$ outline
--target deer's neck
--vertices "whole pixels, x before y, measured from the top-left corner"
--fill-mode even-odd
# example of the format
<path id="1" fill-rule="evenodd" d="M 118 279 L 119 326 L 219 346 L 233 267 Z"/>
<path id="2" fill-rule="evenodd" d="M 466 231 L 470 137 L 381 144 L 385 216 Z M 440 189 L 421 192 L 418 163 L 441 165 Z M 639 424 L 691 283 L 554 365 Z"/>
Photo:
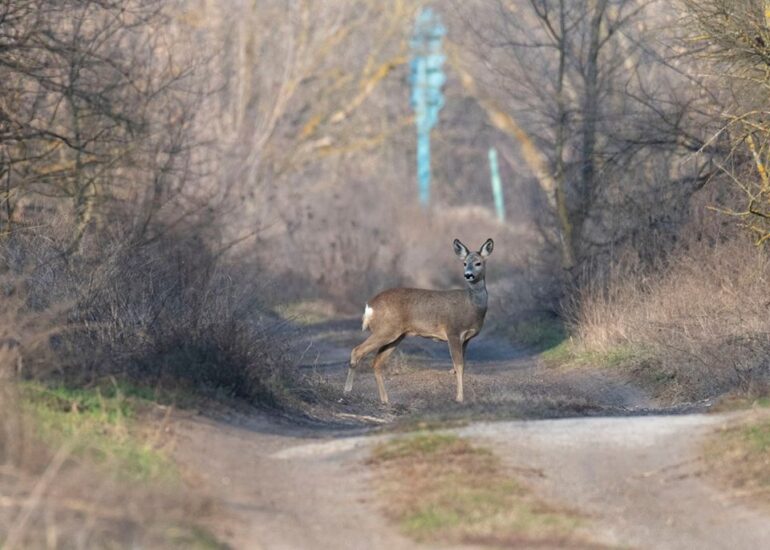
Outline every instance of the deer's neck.
<path id="1" fill-rule="evenodd" d="M 471 302 L 477 310 L 484 314 L 487 308 L 488 296 L 484 278 L 472 283 L 467 283 L 467 291 Z"/>

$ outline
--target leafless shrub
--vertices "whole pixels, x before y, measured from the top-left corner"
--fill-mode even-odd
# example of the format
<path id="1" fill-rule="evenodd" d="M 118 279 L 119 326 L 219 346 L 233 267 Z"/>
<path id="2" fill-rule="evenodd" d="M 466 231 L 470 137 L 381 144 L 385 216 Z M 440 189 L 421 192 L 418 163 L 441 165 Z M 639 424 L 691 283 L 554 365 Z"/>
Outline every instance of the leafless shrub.
<path id="1" fill-rule="evenodd" d="M 481 0 L 452 2 L 459 20 L 452 29 L 465 48 L 452 52 L 462 66 L 464 88 L 477 97 L 494 125 L 509 138 L 504 149 L 531 172 L 542 197 L 534 222 L 544 231 L 549 245 L 560 252 L 564 268 L 579 271 L 586 262 L 661 226 L 669 236 L 685 221 L 682 208 L 713 171 L 709 161 L 713 144 L 707 144 L 702 114 L 708 103 L 701 81 L 669 59 L 675 53 L 671 43 L 676 34 L 675 13 L 664 2 L 523 0 L 519 1 Z"/>
<path id="2" fill-rule="evenodd" d="M 362 304 L 377 290 L 396 283 L 402 277 L 397 265 L 398 261 L 393 248 L 374 245 L 369 235 L 362 235 L 352 228 L 349 232 L 341 231 L 321 248 L 316 257 L 318 263 L 316 269 L 311 268 L 317 276 L 314 282 L 326 294 L 340 312 L 358 312 Z"/>
<path id="3" fill-rule="evenodd" d="M 33 344 L 14 332 L 14 338 L 23 344 L 25 377 L 62 377 L 70 382 L 87 383 L 109 376 L 122 376 L 146 383 L 185 386 L 190 390 L 245 399 L 255 404 L 272 405 L 285 404 L 289 396 L 283 392 L 292 375 L 285 324 L 268 313 L 263 303 L 264 285 L 261 278 L 218 255 L 199 235 L 169 233 L 151 243 L 139 246 L 102 238 L 98 255 L 64 259 L 56 253 L 55 239 L 40 232 L 33 236 L 18 235 L 0 247 L 0 256 L 7 266 L 15 260 L 25 265 L 18 265 L 19 308 L 38 324 L 56 311 L 61 324 Z M 23 251 L 24 260 L 18 258 L 17 251 Z"/>
<path id="4" fill-rule="evenodd" d="M 158 32 L 167 19 L 162 4 L 154 0 L 106 0 L 53 2 L 46 0 L 13 0 L 0 7 L 0 175 L 3 181 L 0 214 L 5 234 L 20 226 L 34 227 L 53 212 L 68 214 L 66 253 L 76 252 L 91 226 L 128 225 L 130 238 L 137 240 L 147 238 L 156 215 L 183 219 L 188 210 L 175 201 L 184 186 L 191 183 L 191 126 L 194 119 L 194 96 L 190 79 L 192 65 L 180 51 L 172 58 L 169 32 Z"/>

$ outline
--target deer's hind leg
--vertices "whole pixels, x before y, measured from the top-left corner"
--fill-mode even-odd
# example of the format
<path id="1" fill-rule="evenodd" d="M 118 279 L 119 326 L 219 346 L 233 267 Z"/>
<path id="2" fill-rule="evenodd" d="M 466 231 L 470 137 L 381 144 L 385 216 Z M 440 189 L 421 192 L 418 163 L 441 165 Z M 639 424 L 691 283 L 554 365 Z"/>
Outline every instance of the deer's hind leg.
<path id="1" fill-rule="evenodd" d="M 378 388 L 379 395 L 381 403 L 386 404 L 389 402 L 387 393 L 384 385 L 384 381 L 382 373 L 382 366 L 387 360 L 404 337 L 402 336 L 392 342 L 380 348 L 373 362 L 373 369 Z"/>
<path id="2" fill-rule="evenodd" d="M 390 344 L 402 336 L 399 334 L 379 334 L 373 333 L 362 343 L 353 349 L 351 353 L 350 363 L 346 381 L 344 388 L 344 393 L 348 393 L 352 390 L 352 386 L 356 367 L 362 358 L 372 352 Z"/>

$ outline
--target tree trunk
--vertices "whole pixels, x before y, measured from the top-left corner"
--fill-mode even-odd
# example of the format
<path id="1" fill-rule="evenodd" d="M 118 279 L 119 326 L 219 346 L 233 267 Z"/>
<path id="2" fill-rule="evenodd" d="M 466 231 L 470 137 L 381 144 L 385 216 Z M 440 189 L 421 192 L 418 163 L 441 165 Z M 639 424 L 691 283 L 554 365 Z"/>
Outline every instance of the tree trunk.
<path id="1" fill-rule="evenodd" d="M 556 127 L 555 148 L 556 165 L 555 170 L 555 194 L 556 210 L 559 226 L 562 266 L 566 270 L 571 270 L 575 264 L 573 233 L 573 228 L 566 202 L 566 174 L 564 156 L 564 148 L 568 122 L 566 104 L 564 94 L 564 83 L 566 59 L 566 42 L 564 32 L 566 18 L 564 0 L 559 1 L 559 23 L 560 27 L 558 40 L 559 54 L 559 63 L 556 86 L 557 98 L 557 114 L 558 118 Z"/>
<path id="2" fill-rule="evenodd" d="M 579 199 L 574 219 L 574 231 L 579 234 L 582 230 L 583 224 L 588 215 L 596 185 L 596 164 L 595 153 L 597 134 L 597 121 L 599 117 L 599 56 L 601 45 L 601 28 L 607 6 L 609 0 L 590 0 L 588 4 L 590 9 L 590 19 L 588 33 L 589 42 L 584 75 L 583 119 L 581 133 L 582 141 L 580 155 L 580 178 Z"/>

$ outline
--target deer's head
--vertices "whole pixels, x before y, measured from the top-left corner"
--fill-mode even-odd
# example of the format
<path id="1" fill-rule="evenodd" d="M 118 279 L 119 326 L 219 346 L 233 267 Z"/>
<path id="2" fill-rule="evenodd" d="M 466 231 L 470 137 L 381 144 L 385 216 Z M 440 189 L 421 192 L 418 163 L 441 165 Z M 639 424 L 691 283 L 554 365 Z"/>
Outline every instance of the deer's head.
<path id="1" fill-rule="evenodd" d="M 484 280 L 485 274 L 485 262 L 487 257 L 492 253 L 494 246 L 492 238 L 486 240 L 477 252 L 472 252 L 458 239 L 453 240 L 453 245 L 455 253 L 464 263 L 464 277 L 469 284 L 473 284 Z"/>

